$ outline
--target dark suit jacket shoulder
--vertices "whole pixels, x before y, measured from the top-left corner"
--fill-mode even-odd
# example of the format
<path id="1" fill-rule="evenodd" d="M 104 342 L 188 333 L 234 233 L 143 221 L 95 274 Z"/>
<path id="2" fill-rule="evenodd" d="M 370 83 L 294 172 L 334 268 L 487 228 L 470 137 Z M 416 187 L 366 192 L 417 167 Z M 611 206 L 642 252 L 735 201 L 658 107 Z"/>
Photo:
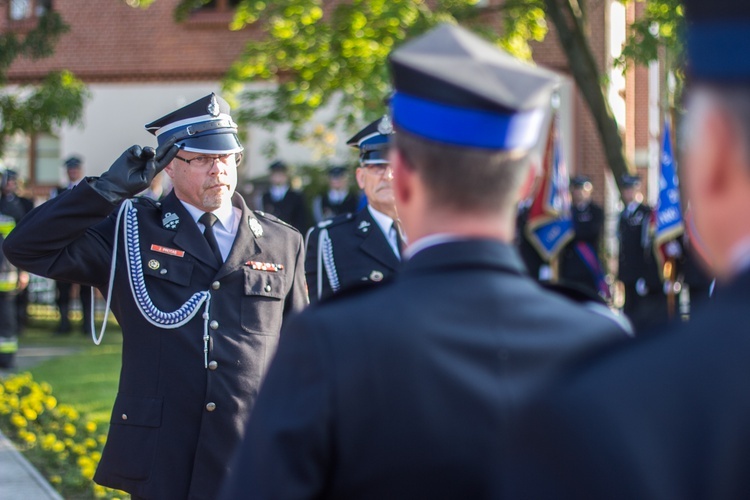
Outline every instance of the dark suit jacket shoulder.
<path id="1" fill-rule="evenodd" d="M 594 356 L 561 381 L 545 390 L 518 418 L 520 429 L 509 452 L 517 459 L 508 479 L 519 498 L 704 499 L 727 499 L 746 498 L 750 487 L 746 466 L 750 457 L 750 406 L 747 402 L 750 343 L 744 319 L 750 292 L 750 273 L 745 273 L 696 314 L 687 325 L 676 325 L 660 333 Z"/>
<path id="2" fill-rule="evenodd" d="M 414 255 L 390 281 L 369 291 L 350 293 L 300 313 L 285 327 L 278 355 L 273 364 L 248 427 L 248 433 L 222 498 L 252 497 L 257 498 L 499 498 L 507 418 L 531 389 L 554 374 L 560 367 L 591 347 L 626 338 L 614 322 L 541 288 L 527 276 L 513 247 L 483 240 L 448 243 L 426 249 Z"/>

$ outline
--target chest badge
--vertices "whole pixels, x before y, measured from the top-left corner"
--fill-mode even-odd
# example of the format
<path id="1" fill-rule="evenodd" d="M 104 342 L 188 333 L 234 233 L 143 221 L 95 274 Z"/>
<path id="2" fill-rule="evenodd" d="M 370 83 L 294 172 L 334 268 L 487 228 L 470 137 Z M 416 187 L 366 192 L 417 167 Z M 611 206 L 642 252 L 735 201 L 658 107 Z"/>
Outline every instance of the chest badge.
<path id="1" fill-rule="evenodd" d="M 160 268 L 160 262 L 154 259 L 150 259 L 148 263 L 148 267 L 153 270 L 156 270 Z"/>
<path id="2" fill-rule="evenodd" d="M 259 222 L 256 218 L 252 217 L 248 219 L 249 228 L 256 238 L 261 238 L 263 235 L 263 229 Z"/>
<path id="3" fill-rule="evenodd" d="M 169 212 L 164 215 L 162 222 L 164 228 L 172 230 L 176 230 L 180 222 L 179 216 L 176 213 Z"/>
<path id="4" fill-rule="evenodd" d="M 366 232 L 369 230 L 370 224 L 368 221 L 363 221 L 365 220 L 361 221 L 357 229 L 361 231 L 362 232 Z"/>
<path id="5" fill-rule="evenodd" d="M 370 274 L 369 279 L 374 282 L 379 282 L 383 280 L 384 276 L 382 272 L 377 270 L 373 270 Z"/>

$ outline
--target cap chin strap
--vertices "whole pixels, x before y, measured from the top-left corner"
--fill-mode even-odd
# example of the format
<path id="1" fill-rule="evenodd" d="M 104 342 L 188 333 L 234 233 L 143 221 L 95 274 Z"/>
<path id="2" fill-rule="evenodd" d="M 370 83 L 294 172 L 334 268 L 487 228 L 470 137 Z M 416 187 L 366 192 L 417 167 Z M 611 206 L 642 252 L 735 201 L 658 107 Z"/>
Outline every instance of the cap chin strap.
<path id="1" fill-rule="evenodd" d="M 92 312 L 91 329 L 93 342 L 97 345 L 101 343 L 106 327 L 109 314 L 115 275 L 119 230 L 123 214 L 126 213 L 123 225 L 124 250 L 129 282 L 132 295 L 140 313 L 148 322 L 157 327 L 165 329 L 176 329 L 186 324 L 196 315 L 201 305 L 205 303 L 203 315 L 204 325 L 204 368 L 208 367 L 208 347 L 210 339 L 208 325 L 211 295 L 209 291 L 196 292 L 178 309 L 172 312 L 163 312 L 154 305 L 147 291 L 143 271 L 140 251 L 137 212 L 133 205 L 132 201 L 128 199 L 120 207 L 116 220 L 106 305 L 104 320 L 98 338 L 95 332 L 93 316 L 94 296 L 92 292 Z"/>

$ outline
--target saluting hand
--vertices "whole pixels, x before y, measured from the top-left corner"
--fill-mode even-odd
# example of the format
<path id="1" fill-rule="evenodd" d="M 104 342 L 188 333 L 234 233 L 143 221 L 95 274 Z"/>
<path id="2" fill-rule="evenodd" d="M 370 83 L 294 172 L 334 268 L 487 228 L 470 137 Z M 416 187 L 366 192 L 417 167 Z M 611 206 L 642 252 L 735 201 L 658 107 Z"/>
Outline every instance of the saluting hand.
<path id="1" fill-rule="evenodd" d="M 108 170 L 92 183 L 92 187 L 111 203 L 116 204 L 127 198 L 131 197 L 148 188 L 154 177 L 166 167 L 180 150 L 181 146 L 173 144 L 165 148 L 160 148 L 156 151 L 151 147 L 142 148 L 137 145 L 132 146 L 127 150 L 112 164 Z"/>

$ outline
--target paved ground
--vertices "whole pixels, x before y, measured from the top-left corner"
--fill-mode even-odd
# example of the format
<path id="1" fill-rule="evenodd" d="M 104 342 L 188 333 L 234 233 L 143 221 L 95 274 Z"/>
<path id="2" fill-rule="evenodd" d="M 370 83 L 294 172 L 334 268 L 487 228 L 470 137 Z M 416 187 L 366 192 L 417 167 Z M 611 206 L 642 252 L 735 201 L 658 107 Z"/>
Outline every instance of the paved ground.
<path id="1" fill-rule="evenodd" d="M 51 499 L 62 500 L 62 498 L 30 463 L 17 451 L 12 443 L 0 432 L 0 500 L 42 500 Z M 39 363 L 55 356 L 72 354 L 80 349 L 73 347 L 21 347 L 16 356 L 16 367 L 9 370 L 0 370 L 0 378 L 16 372 L 25 370 Z"/>

